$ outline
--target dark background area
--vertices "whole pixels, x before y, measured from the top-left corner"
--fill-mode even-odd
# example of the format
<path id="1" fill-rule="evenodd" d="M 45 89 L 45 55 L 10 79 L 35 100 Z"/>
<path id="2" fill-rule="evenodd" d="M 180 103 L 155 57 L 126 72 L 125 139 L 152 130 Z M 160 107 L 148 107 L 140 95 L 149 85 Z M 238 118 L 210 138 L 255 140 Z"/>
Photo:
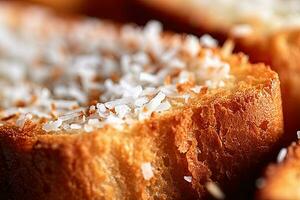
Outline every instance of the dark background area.
<path id="1" fill-rule="evenodd" d="M 144 25 L 148 21 L 154 19 L 161 21 L 163 24 L 165 29 L 178 32 L 192 33 L 200 36 L 203 34 L 203 30 L 188 25 L 184 19 L 173 19 L 169 16 L 161 12 L 158 12 L 152 9 L 147 7 L 138 0 L 16 0 L 19 2 L 27 2 L 46 6 L 66 14 L 76 14 L 85 15 L 98 18 L 111 20 L 120 23 L 135 23 L 139 25 Z M 217 38 L 222 40 L 224 39 L 216 35 L 212 34 Z M 13 0 L 5 0 L 8 1 L 15 1 Z"/>

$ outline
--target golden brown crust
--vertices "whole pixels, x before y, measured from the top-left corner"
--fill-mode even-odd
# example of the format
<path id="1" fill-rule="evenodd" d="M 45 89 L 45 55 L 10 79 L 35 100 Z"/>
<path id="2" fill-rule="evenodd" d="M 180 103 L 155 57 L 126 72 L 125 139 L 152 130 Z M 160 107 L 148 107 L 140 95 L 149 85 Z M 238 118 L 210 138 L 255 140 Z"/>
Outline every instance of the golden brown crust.
<path id="1" fill-rule="evenodd" d="M 299 189 L 300 183 L 300 142 L 294 143 L 288 148 L 288 152 L 286 157 L 283 162 L 277 164 L 273 164 L 269 166 L 266 170 L 265 175 L 262 186 L 259 190 L 257 195 L 257 199 L 266 200 L 296 200 L 300 199 L 300 187 Z"/>
<path id="2" fill-rule="evenodd" d="M 295 121 L 295 120 L 300 118 L 300 107 L 298 102 L 300 101 L 300 93 L 298 88 L 300 81 L 300 68 L 298 64 L 300 56 L 299 46 L 300 48 L 299 37 L 300 33 L 299 29 L 294 30 L 290 28 L 286 30 L 272 31 L 264 30 L 258 22 L 254 21 L 250 21 L 253 31 L 251 34 L 242 36 L 237 36 L 232 33 L 235 24 L 231 24 L 222 19 L 222 21 L 208 14 L 210 12 L 201 12 L 201 8 L 192 8 L 187 5 L 183 5 L 175 1 L 168 0 L 160 1 L 137 0 L 141 6 L 153 12 L 154 11 L 157 16 L 164 19 L 174 27 L 181 30 L 190 31 L 197 34 L 200 34 L 208 32 L 218 38 L 222 41 L 225 38 L 232 38 L 236 45 L 236 51 L 241 51 L 247 54 L 252 62 L 263 62 L 272 67 L 279 75 L 282 85 L 281 89 L 283 96 L 283 107 L 285 119 L 285 132 L 289 133 L 289 137 L 286 138 L 288 144 L 295 139 L 295 132 L 300 128 L 299 123 Z"/>
<path id="3" fill-rule="evenodd" d="M 41 131 L 41 127 L 28 124 L 21 130 L 8 124 L 0 127 L 0 155 L 2 159 L 0 163 L 1 172 L 0 185 L 6 185 L 4 194 L 13 199 L 182 199 L 206 198 L 209 194 L 204 186 L 210 181 L 216 182 L 230 196 L 239 188 L 240 183 L 249 179 L 281 141 L 283 134 L 283 129 L 281 99 L 278 75 L 263 65 L 251 66 L 243 63 L 240 56 L 230 56 L 227 61 L 233 66 L 232 70 L 237 80 L 233 86 L 207 92 L 185 107 L 177 108 L 163 115 L 155 115 L 149 120 L 122 131 L 117 131 L 111 128 L 90 133 L 57 133 L 47 134 Z M 152 164 L 154 175 L 149 181 L 144 179 L 141 169 L 141 165 L 147 161 Z M 185 181 L 183 176 L 192 176 L 192 183 Z"/>
<path id="4" fill-rule="evenodd" d="M 300 29 L 290 29 L 284 31 L 278 32 L 268 36 L 263 39 L 254 41 L 248 40 L 247 42 L 247 38 L 241 39 L 238 43 L 241 50 L 248 53 L 253 61 L 262 61 L 270 65 L 279 75 L 281 83 L 282 98 L 283 104 L 283 109 L 285 124 L 285 130 L 290 136 L 286 139 L 288 143 L 296 139 L 296 131 L 299 130 L 300 106 L 299 104 L 300 100 L 300 93 L 298 87 L 300 83 L 300 68 L 298 64 L 300 61 Z"/>
<path id="5" fill-rule="evenodd" d="M 243 180 L 247 180 L 257 166 L 276 146 L 282 135 L 282 121 L 281 104 L 278 79 L 275 74 L 261 66 L 261 72 L 265 73 L 268 78 L 251 87 L 242 84 L 233 91 L 206 97 L 206 103 L 187 107 L 161 117 L 155 117 L 145 123 L 139 124 L 128 132 L 116 132 L 109 130 L 90 134 L 58 135 L 32 134 L 38 130 L 32 128 L 20 130 L 4 126 L 0 128 L 0 141 L 1 151 L 4 157 L 6 178 L 5 182 L 8 183 L 8 192 L 11 198 L 34 199 L 153 199 L 157 198 L 164 199 L 192 199 L 198 196 L 202 198 L 208 196 L 204 185 L 209 181 L 214 181 L 220 184 L 221 188 L 229 194 Z M 154 169 L 154 176 L 150 181 L 146 181 L 142 175 L 140 165 L 144 162 L 150 162 Z M 187 175 L 193 177 L 192 184 L 187 182 L 182 178 Z M 244 178 L 245 170 L 247 174 Z M 226 183 L 231 182 L 230 186 Z"/>

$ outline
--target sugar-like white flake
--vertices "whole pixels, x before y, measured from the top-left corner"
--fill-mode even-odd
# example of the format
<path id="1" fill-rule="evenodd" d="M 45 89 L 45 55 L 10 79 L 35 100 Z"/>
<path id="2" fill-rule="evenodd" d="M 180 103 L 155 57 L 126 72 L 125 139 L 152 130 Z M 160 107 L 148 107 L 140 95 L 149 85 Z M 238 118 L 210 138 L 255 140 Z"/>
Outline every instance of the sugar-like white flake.
<path id="1" fill-rule="evenodd" d="M 99 125 L 99 122 L 101 122 L 97 119 L 89 119 L 88 121 L 88 125 L 93 125 L 91 126 L 95 125 Z"/>
<path id="2" fill-rule="evenodd" d="M 120 99 L 115 100 L 108 102 L 107 102 L 104 104 L 107 108 L 112 109 L 119 105 L 123 105 L 126 104 L 131 103 L 132 99 L 130 98 L 122 98 Z"/>
<path id="3" fill-rule="evenodd" d="M 87 132 L 92 132 L 94 129 L 92 125 L 88 124 L 84 124 L 84 131 Z"/>
<path id="4" fill-rule="evenodd" d="M 184 178 L 183 176 L 184 180 L 190 183 L 192 182 L 192 176 L 184 176 Z"/>
<path id="5" fill-rule="evenodd" d="M 178 83 L 184 83 L 189 81 L 191 76 L 191 73 L 190 73 L 186 71 L 181 71 L 180 75 L 179 73 L 179 78 Z"/>
<path id="6" fill-rule="evenodd" d="M 220 199 L 225 199 L 225 194 L 223 192 L 215 182 L 207 182 L 206 185 L 205 184 L 207 190 L 214 198 L 218 199 L 222 200 Z"/>
<path id="7" fill-rule="evenodd" d="M 54 100 L 56 101 L 53 101 L 53 104 L 58 108 L 66 109 L 70 109 L 71 110 L 73 108 L 78 106 L 78 102 L 76 101 L 59 100 L 58 100 Z"/>
<path id="8" fill-rule="evenodd" d="M 96 111 L 96 107 L 97 106 L 93 105 L 91 106 L 90 106 L 89 110 L 91 111 L 89 112 L 93 112 Z"/>
<path id="9" fill-rule="evenodd" d="M 150 100 L 150 101 L 146 106 L 146 107 L 149 112 L 153 112 L 154 110 L 158 108 L 161 103 L 166 97 L 166 95 L 164 93 L 160 92 L 154 97 L 154 98 Z"/>
<path id="10" fill-rule="evenodd" d="M 171 60 L 167 63 L 171 66 L 170 67 L 174 68 L 178 68 L 182 69 L 186 67 L 186 63 L 184 63 L 181 59 L 177 58 L 175 58 Z"/>
<path id="11" fill-rule="evenodd" d="M 192 91 L 196 93 L 200 93 L 200 92 L 203 87 L 201 86 L 196 86 L 190 89 L 192 90 Z"/>
<path id="12" fill-rule="evenodd" d="M 300 141 L 300 131 L 297 131 L 297 137 Z"/>
<path id="13" fill-rule="evenodd" d="M 140 107 L 144 105 L 149 101 L 147 97 L 143 97 L 136 99 L 134 103 L 135 106 Z"/>
<path id="14" fill-rule="evenodd" d="M 102 103 L 97 103 L 96 106 L 97 109 L 99 109 L 99 111 L 104 112 L 106 111 L 106 108 L 104 104 Z"/>
<path id="15" fill-rule="evenodd" d="M 146 53 L 142 52 L 138 52 L 138 53 L 133 55 L 132 59 L 133 61 L 144 65 L 149 63 L 150 61 L 149 57 Z"/>
<path id="16" fill-rule="evenodd" d="M 32 114 L 28 113 L 26 114 L 21 115 L 17 121 L 16 120 L 16 125 L 21 128 L 23 128 L 23 127 L 26 122 L 27 121 L 32 119 L 33 118 Z"/>
<path id="17" fill-rule="evenodd" d="M 200 44 L 204 46 L 205 47 L 207 47 L 212 48 L 217 47 L 218 43 L 216 40 L 209 35 L 206 34 L 204 35 L 200 38 Z"/>
<path id="18" fill-rule="evenodd" d="M 248 36 L 253 33 L 254 30 L 253 29 L 251 26 L 251 25 L 246 24 L 242 24 L 240 25 L 234 26 L 231 31 L 232 34 L 236 37 L 244 37 Z"/>
<path id="19" fill-rule="evenodd" d="M 79 124 L 71 124 L 70 127 L 72 129 L 76 129 L 74 130 L 78 129 L 81 129 L 83 127 Z"/>
<path id="20" fill-rule="evenodd" d="M 50 121 L 44 124 L 43 126 L 43 130 L 47 132 L 54 131 L 58 131 L 60 126 L 61 126 L 63 121 L 60 119 L 59 119 L 55 121 Z"/>
<path id="21" fill-rule="evenodd" d="M 82 109 L 79 109 L 77 110 L 65 113 L 64 115 L 60 116 L 59 117 L 59 118 L 62 122 L 70 120 L 75 118 L 81 116 L 83 111 Z"/>
<path id="22" fill-rule="evenodd" d="M 115 107 L 115 110 L 118 117 L 122 119 L 123 118 L 131 111 L 130 107 L 129 107 L 126 105 L 119 105 Z"/>
<path id="23" fill-rule="evenodd" d="M 162 103 L 157 107 L 158 108 L 154 111 L 158 112 L 161 112 L 169 110 L 171 108 L 171 104 L 167 101 L 166 101 Z"/>
<path id="24" fill-rule="evenodd" d="M 26 121 L 39 122 L 42 117 L 45 122 L 42 128 L 45 132 L 83 129 L 86 133 L 110 124 L 114 128 L 121 128 L 125 125 L 150 118 L 153 112 L 161 114 L 171 109 L 178 99 L 188 102 L 192 92 L 199 92 L 205 84 L 211 88 L 224 86 L 230 72 L 230 66 L 224 62 L 210 50 L 200 46 L 215 47 L 216 43 L 210 36 L 206 35 L 199 39 L 191 34 L 185 37 L 171 36 L 167 39 L 162 36 L 162 27 L 159 22 L 151 21 L 143 28 L 125 25 L 120 30 L 103 22 L 95 20 L 79 20 L 70 26 L 65 21 L 51 15 L 51 11 L 43 16 L 25 9 L 19 26 L 11 29 L 9 16 L 0 21 L 0 75 L 1 95 L 0 108 L 0 117 L 17 115 L 16 126 L 23 127 Z M 190 91 L 182 94 L 177 91 L 177 84 L 185 83 L 191 80 L 196 82 Z M 198 56 L 200 51 L 208 51 L 203 57 Z M 0 9 L 1 16 L 5 14 Z M 50 26 L 43 26 L 46 22 Z M 42 9 L 40 13 L 45 13 Z M 40 60 L 44 62 L 36 62 Z"/>
<path id="25" fill-rule="evenodd" d="M 142 72 L 140 75 L 140 81 L 145 82 L 155 83 L 155 85 L 158 81 L 157 77 L 153 75 L 148 73 Z"/>
<path id="26" fill-rule="evenodd" d="M 199 52 L 200 48 L 199 39 L 196 37 L 192 35 L 189 35 L 186 39 L 185 43 L 183 44 L 186 46 L 184 46 L 187 52 L 192 56 L 196 56 Z"/>
<path id="27" fill-rule="evenodd" d="M 142 174 L 145 180 L 150 180 L 154 175 L 151 163 L 150 162 L 146 162 L 141 164 L 141 168 Z"/>
<path id="28" fill-rule="evenodd" d="M 277 161 L 278 163 L 282 162 L 285 158 L 287 154 L 287 149 L 286 148 L 282 148 L 279 153 L 277 157 Z"/>

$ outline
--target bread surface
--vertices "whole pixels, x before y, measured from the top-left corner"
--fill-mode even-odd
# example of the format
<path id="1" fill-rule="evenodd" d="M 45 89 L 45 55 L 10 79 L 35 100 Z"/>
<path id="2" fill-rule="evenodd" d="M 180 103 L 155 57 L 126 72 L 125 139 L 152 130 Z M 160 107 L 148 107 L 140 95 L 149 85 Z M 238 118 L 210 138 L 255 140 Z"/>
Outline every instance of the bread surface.
<path id="1" fill-rule="evenodd" d="M 223 87 L 207 88 L 192 97 L 185 103 L 174 106 L 169 110 L 161 113 L 152 113 L 150 117 L 119 129 L 112 124 L 93 130 L 88 133 L 83 129 L 73 131 L 61 129 L 57 131 L 45 127 L 45 122 L 27 120 L 20 127 L 15 117 L 1 119 L 0 134 L 0 185 L 2 190 L 1 197 L 15 199 L 205 199 L 214 196 L 224 197 L 220 190 L 216 190 L 217 185 L 228 197 L 233 196 L 242 183 L 246 183 L 268 158 L 271 153 L 277 148 L 283 137 L 283 122 L 279 79 L 277 74 L 262 64 L 250 65 L 244 55 L 233 55 L 221 48 L 203 48 L 230 65 L 232 79 L 228 79 Z M 5 4 L 10 21 L 10 26 L 20 31 L 20 17 L 26 9 L 12 4 Z M 82 18 L 69 19 L 46 18 L 49 26 L 61 25 L 65 23 L 81 23 Z M 119 32 L 117 25 L 105 22 L 104 32 L 115 34 Z M 29 19 L 37 16 L 29 14 Z M 212 190 L 208 185 L 214 185 Z M 180 86 L 178 90 L 185 90 Z M 204 56 L 199 53 L 199 57 Z"/>
<path id="2" fill-rule="evenodd" d="M 281 2 L 275 1 L 268 6 L 262 3 L 248 1 L 230 1 L 223 7 L 215 0 L 215 7 L 204 6 L 211 4 L 203 0 L 195 1 L 183 1 L 179 0 L 175 1 L 170 0 L 156 1 L 140 0 L 138 5 L 147 10 L 150 14 L 162 19 L 173 28 L 195 33 L 200 35 L 206 32 L 216 36 L 222 41 L 227 38 L 232 38 L 236 44 L 236 51 L 242 51 L 249 55 L 251 62 L 263 62 L 270 66 L 278 73 L 281 80 L 283 99 L 283 105 L 285 120 L 285 131 L 290 133 L 286 144 L 296 139 L 294 134 L 300 127 L 299 123 L 294 120 L 299 118 L 300 111 L 299 106 L 300 91 L 296 89 L 300 80 L 299 72 L 299 68 L 297 60 L 299 56 L 298 47 L 299 24 L 290 22 L 294 20 L 296 23 L 299 16 L 291 14 L 291 17 L 286 19 L 275 13 L 273 18 L 262 19 L 258 16 L 265 11 L 272 10 L 273 5 Z M 299 8 L 299 3 L 290 1 L 284 5 L 278 6 L 283 12 L 287 12 L 286 16 Z M 239 17 L 235 15 L 247 7 L 247 2 L 249 3 L 249 9 Z M 251 11 L 251 4 L 258 9 Z M 288 6 L 289 2 L 291 6 Z"/>
<path id="3" fill-rule="evenodd" d="M 262 183 L 257 194 L 257 199 L 279 200 L 283 200 L 300 199 L 300 192 L 299 188 L 300 184 L 300 179 L 299 175 L 300 171 L 300 142 L 295 142 L 289 146 L 286 154 L 284 160 L 280 162 L 275 164 L 271 164 L 266 170 L 265 175 L 262 179 Z M 285 149 L 281 151 L 285 151 Z"/>

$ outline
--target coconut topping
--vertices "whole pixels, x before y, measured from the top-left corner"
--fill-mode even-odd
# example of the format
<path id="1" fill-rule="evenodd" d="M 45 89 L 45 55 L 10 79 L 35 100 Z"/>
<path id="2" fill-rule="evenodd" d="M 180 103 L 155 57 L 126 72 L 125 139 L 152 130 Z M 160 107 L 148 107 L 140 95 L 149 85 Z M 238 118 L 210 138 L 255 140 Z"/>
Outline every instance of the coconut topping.
<path id="1" fill-rule="evenodd" d="M 184 178 L 183 176 L 184 180 L 190 183 L 192 182 L 192 176 L 184 176 Z"/>
<path id="2" fill-rule="evenodd" d="M 152 168 L 152 167 L 151 163 L 147 162 L 145 164 L 144 162 L 141 166 L 141 168 L 142 174 L 145 180 L 150 180 L 154 175 Z"/>
<path id="3" fill-rule="evenodd" d="M 225 199 L 225 194 L 223 192 L 216 183 L 212 182 L 207 182 L 205 186 L 206 186 L 207 191 L 216 199 Z"/>
<path id="4" fill-rule="evenodd" d="M 232 28 L 231 33 L 234 36 L 238 38 L 239 37 L 246 37 L 252 34 L 253 33 L 253 29 L 250 25 L 246 24 L 240 24 L 242 25 L 237 25 Z"/>
<path id="5" fill-rule="evenodd" d="M 82 129 L 87 132 L 109 125 L 116 128 L 149 118 L 155 113 L 168 112 L 172 106 L 182 105 L 203 88 L 212 88 L 223 87 L 226 81 L 231 78 L 229 65 L 218 56 L 213 53 L 213 50 L 204 46 L 215 47 L 216 43 L 209 35 L 199 38 L 192 36 L 181 37 L 177 35 L 166 37 L 162 32 L 161 24 L 154 21 L 149 22 L 144 29 L 130 25 L 126 25 L 120 28 L 106 22 L 92 19 L 87 19 L 75 22 L 70 22 L 62 20 L 48 12 L 41 12 L 41 10 L 28 9 L 21 13 L 19 25 L 11 24 L 8 16 L 4 14 L 0 15 L 0 83 L 1 87 L 0 96 L 0 114 L 1 120 L 15 119 L 17 126 L 23 127 L 27 120 L 43 123 L 42 129 L 47 132 L 54 131 Z"/>
<path id="6" fill-rule="evenodd" d="M 277 162 L 279 163 L 282 162 L 285 158 L 287 154 L 287 149 L 286 148 L 282 148 L 278 154 L 277 158 Z"/>
<path id="7" fill-rule="evenodd" d="M 240 27 L 234 27 L 233 33 L 236 33 L 236 36 L 243 36 L 252 32 L 252 30 L 248 27 L 244 25 L 240 26 L 238 25 L 242 24 L 255 24 L 260 23 L 267 30 L 271 30 L 271 31 L 280 29 L 284 27 L 289 27 L 300 26 L 300 5 L 298 0 L 237 0 L 188 0 L 189 4 L 185 1 L 180 1 L 190 8 L 189 10 L 199 11 L 199 8 L 210 15 L 210 21 L 215 22 L 221 22 L 220 26 L 225 26 L 233 24 Z"/>

